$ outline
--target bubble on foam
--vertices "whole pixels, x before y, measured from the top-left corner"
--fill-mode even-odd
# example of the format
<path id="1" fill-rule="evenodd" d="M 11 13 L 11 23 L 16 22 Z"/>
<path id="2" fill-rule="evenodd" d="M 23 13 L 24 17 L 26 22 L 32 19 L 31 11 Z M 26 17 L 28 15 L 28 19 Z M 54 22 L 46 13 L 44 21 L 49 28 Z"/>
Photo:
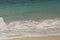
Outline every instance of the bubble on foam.
<path id="1" fill-rule="evenodd" d="M 20 36 L 20 37 L 25 35 L 29 36 L 30 34 L 30 36 L 35 35 L 43 35 L 47 34 L 45 35 L 52 34 L 56 34 L 60 33 L 60 20 L 48 19 L 41 21 L 42 20 L 38 21 L 30 20 L 19 21 L 9 22 L 8 25 L 5 23 L 3 18 L 1 16 L 0 19 L 0 30 L 1 28 L 0 33 L 0 38 L 4 39 L 2 38 L 5 37 L 5 38 L 9 37 L 7 38 L 14 37 Z"/>

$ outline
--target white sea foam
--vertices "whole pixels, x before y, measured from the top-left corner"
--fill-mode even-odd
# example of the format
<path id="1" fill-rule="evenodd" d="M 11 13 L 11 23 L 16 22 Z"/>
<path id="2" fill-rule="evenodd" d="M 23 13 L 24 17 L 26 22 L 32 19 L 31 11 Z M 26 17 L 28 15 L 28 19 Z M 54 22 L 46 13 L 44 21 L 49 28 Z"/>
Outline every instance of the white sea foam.
<path id="1" fill-rule="evenodd" d="M 60 20 L 48 19 L 41 21 L 28 20 L 22 21 L 18 21 L 10 22 L 7 24 L 5 23 L 3 18 L 1 16 L 0 19 L 0 39 L 6 39 L 11 38 L 18 37 L 22 38 L 20 37 L 33 36 L 35 35 L 36 36 L 40 35 L 39 36 L 52 35 L 56 34 L 54 35 L 60 35 Z"/>

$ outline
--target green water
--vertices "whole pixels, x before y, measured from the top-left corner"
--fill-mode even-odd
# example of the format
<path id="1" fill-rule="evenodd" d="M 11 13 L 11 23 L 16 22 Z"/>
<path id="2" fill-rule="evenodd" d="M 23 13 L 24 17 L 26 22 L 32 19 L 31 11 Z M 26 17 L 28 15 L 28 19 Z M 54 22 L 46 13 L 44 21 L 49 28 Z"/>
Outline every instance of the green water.
<path id="1" fill-rule="evenodd" d="M 0 4 L 0 16 L 1 16 L 6 20 L 13 20 L 26 19 L 33 19 L 46 18 L 59 17 L 60 17 L 60 1 L 43 1 L 41 2 L 28 3 L 21 3 L 11 4 L 5 3 L 7 4 Z"/>

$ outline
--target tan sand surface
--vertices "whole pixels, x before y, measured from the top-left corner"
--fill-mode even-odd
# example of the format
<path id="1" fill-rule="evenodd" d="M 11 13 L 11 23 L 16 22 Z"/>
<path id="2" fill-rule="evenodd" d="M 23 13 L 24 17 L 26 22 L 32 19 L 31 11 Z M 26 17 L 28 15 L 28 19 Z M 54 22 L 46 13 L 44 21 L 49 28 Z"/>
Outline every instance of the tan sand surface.
<path id="1" fill-rule="evenodd" d="M 28 37 L 20 38 L 8 39 L 11 40 L 60 40 L 60 36 L 48 36 L 46 37 Z"/>

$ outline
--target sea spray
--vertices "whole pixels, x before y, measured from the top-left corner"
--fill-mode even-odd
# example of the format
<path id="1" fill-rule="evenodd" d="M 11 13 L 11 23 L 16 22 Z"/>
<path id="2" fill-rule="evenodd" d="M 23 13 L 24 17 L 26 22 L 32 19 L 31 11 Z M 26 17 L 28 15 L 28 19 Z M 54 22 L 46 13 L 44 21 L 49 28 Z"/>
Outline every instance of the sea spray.
<path id="1" fill-rule="evenodd" d="M 3 18 L 1 16 L 0 18 L 0 31 L 6 30 L 7 26 L 7 24 L 5 23 Z"/>

